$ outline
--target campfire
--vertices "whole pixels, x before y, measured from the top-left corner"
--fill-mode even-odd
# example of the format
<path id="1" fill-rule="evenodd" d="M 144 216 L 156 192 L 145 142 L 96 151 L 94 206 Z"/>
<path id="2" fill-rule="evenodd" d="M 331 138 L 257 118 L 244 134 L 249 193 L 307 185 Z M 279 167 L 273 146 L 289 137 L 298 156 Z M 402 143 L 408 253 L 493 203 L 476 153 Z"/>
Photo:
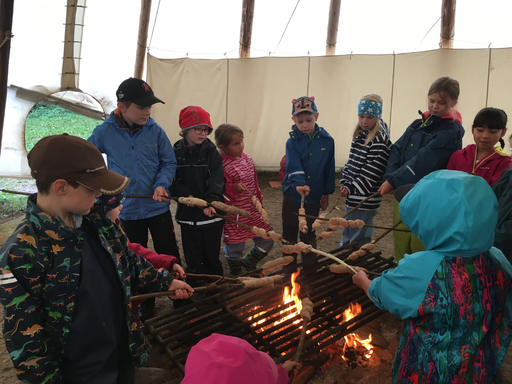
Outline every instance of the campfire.
<path id="1" fill-rule="evenodd" d="M 359 362 L 369 360 L 373 353 L 373 347 L 371 343 L 372 339 L 372 335 L 371 333 L 367 339 L 360 339 L 356 333 L 350 333 L 338 342 L 338 345 L 342 346 L 342 359 L 347 362 L 353 367 Z M 351 303 L 348 308 L 343 313 L 343 322 L 346 322 L 361 313 L 361 306 L 357 303 Z"/>
<path id="2" fill-rule="evenodd" d="M 303 346 L 302 359 L 318 355 L 320 351 L 342 339 L 345 358 L 349 359 L 353 353 L 362 359 L 355 357 L 353 361 L 369 359 L 372 353 L 371 340 L 360 340 L 356 333 L 357 329 L 377 318 L 383 314 L 360 289 L 353 285 L 351 276 L 334 274 L 327 268 L 333 261 L 326 258 L 318 258 L 316 264 L 305 267 L 300 263 L 298 272 L 292 275 L 288 281 L 282 280 L 282 285 L 252 289 L 231 287 L 191 305 L 168 312 L 149 320 L 145 324 L 147 329 L 169 357 L 173 366 L 183 373 L 185 360 L 191 347 L 200 340 L 214 333 L 219 333 L 243 338 L 259 350 L 268 353 L 278 365 L 295 356 L 304 322 L 300 314 L 303 298 L 308 297 L 314 305 L 311 321 L 307 321 L 307 330 Z M 382 257 L 379 252 L 366 254 L 352 264 L 379 273 L 394 266 L 394 262 Z M 349 245 L 330 252 L 343 259 L 356 249 L 356 245 Z"/>

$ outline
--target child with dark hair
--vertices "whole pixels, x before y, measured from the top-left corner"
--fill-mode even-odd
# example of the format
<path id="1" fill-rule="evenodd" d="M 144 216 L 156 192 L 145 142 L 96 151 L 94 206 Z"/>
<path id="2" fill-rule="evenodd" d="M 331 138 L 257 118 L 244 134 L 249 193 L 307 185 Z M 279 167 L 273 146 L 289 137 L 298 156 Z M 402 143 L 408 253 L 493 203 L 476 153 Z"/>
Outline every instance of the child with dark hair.
<path id="1" fill-rule="evenodd" d="M 487 107 L 479 111 L 474 120 L 472 127 L 472 131 L 475 144 L 471 144 L 453 154 L 448 162 L 447 169 L 463 171 L 474 175 L 483 177 L 491 187 L 496 183 L 505 169 L 512 167 L 512 160 L 507 153 L 503 151 L 505 144 L 503 138 L 507 131 L 507 115 L 503 110 L 491 107 Z M 499 141 L 500 147 L 495 146 Z"/>
<path id="2" fill-rule="evenodd" d="M 236 216 L 232 218 L 251 227 L 255 226 L 263 229 L 268 232 L 272 229 L 270 225 L 266 223 L 255 206 L 252 196 L 262 205 L 263 196 L 259 187 L 256 171 L 252 158 L 244 152 L 244 135 L 242 130 L 234 124 L 225 123 L 218 126 L 215 131 L 215 139 L 223 160 L 224 178 L 224 195 L 225 203 L 247 211 L 251 213 L 251 217 Z M 225 245 L 224 249 L 232 277 L 242 274 L 242 266 L 248 271 L 254 270 L 258 262 L 268 255 L 273 246 L 274 241 L 270 239 L 264 239 L 249 230 L 231 222 L 225 221 L 223 238 Z M 248 253 L 243 256 L 245 248 L 245 242 L 252 239 L 254 244 Z"/>
<path id="3" fill-rule="evenodd" d="M 209 112 L 198 106 L 188 106 L 180 111 L 179 118 L 180 134 L 182 138 L 173 145 L 178 164 L 176 175 L 171 188 L 171 196 L 176 197 L 194 197 L 202 199 L 209 203 L 213 201 L 223 201 L 222 193 L 224 185 L 222 159 L 215 146 L 207 137 L 213 130 Z M 201 209 L 178 202 L 175 218 L 181 227 L 182 242 L 186 263 L 186 273 L 201 274 L 223 275 L 222 263 L 219 258 L 222 232 L 224 223 L 222 218 L 216 217 L 216 210 L 211 206 Z M 187 281 L 193 286 L 201 285 L 205 282 L 187 275 Z"/>
<path id="4" fill-rule="evenodd" d="M 283 238 L 293 244 L 297 243 L 298 234 L 301 241 L 315 248 L 317 242 L 315 233 L 312 229 L 313 219 L 307 219 L 308 233 L 299 232 L 298 214 L 301 203 L 301 195 L 305 195 L 304 207 L 306 215 L 318 216 L 320 209 L 324 210 L 328 207 L 329 195 L 335 191 L 335 154 L 334 141 L 330 134 L 316 123 L 319 115 L 314 97 L 305 96 L 292 100 L 292 119 L 294 123 L 286 144 L 286 175 L 282 183 L 283 197 L 282 213 L 283 227 Z M 283 268 L 287 272 L 295 272 L 297 254 L 293 254 L 295 261 Z M 302 254 L 302 261 L 306 260 L 308 254 Z"/>
<path id="5" fill-rule="evenodd" d="M 512 266 L 498 249 L 493 247 L 493 234 L 498 214 L 498 205 L 493 192 L 484 179 L 457 171 L 439 170 L 424 177 L 412 189 L 406 185 L 395 190 L 395 196 L 399 201 L 400 215 L 406 226 L 423 241 L 426 251 L 405 255 L 396 268 L 384 271 L 382 276 L 370 281 L 364 271 L 360 270 L 353 277 L 353 282 L 365 291 L 376 306 L 404 319 L 404 327 L 392 368 L 392 383 L 490 383 L 501 382 L 499 375 L 501 365 L 512 337 Z"/>
<path id="6" fill-rule="evenodd" d="M 110 199 L 96 200 L 103 194 L 118 194 L 127 187 L 129 179 L 108 169 L 100 152 L 92 143 L 75 136 L 64 134 L 41 138 L 28 154 L 28 163 L 39 192 L 28 197 L 26 217 L 0 251 L 0 301 L 4 307 L 3 337 L 19 379 L 28 383 L 134 383 L 135 367 L 143 365 L 148 359 L 151 347 L 141 331 L 130 309 L 130 294 L 135 288 L 142 293 L 175 290 L 173 299 L 188 299 L 193 291 L 187 284 L 172 277 L 167 271 L 159 273 L 146 260 L 129 251 L 126 237 L 106 215 Z"/>
<path id="7" fill-rule="evenodd" d="M 428 111 L 421 114 L 422 118 L 414 121 L 393 145 L 382 183 L 379 190 L 382 196 L 403 185 L 417 182 L 423 177 L 436 170 L 445 169 L 452 154 L 462 148 L 462 140 L 464 133 L 461 114 L 455 109 L 457 104 L 460 91 L 459 82 L 452 78 L 445 76 L 434 81 L 428 90 Z M 424 250 L 423 244 L 410 232 L 394 231 L 394 256 L 397 261 L 403 258 L 404 254 Z M 395 200 L 393 218 L 393 225 L 401 221 L 397 203 Z M 408 229 L 403 225 L 399 225 L 397 229 Z"/>

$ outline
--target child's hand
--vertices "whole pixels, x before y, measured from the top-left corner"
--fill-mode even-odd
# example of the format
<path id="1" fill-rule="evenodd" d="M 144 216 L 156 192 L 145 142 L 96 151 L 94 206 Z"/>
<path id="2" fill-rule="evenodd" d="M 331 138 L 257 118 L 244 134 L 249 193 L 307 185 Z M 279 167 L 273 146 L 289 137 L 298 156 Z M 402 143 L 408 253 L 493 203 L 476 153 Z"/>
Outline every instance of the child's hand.
<path id="1" fill-rule="evenodd" d="M 300 368 L 301 368 L 301 364 L 297 362 L 290 360 L 288 360 L 282 364 L 282 366 L 288 373 L 293 369 L 295 375 L 297 375 Z"/>
<path id="2" fill-rule="evenodd" d="M 156 188 L 153 195 L 153 200 L 158 201 L 167 201 L 168 199 L 168 195 L 164 188 L 160 186 Z"/>
<path id="3" fill-rule="evenodd" d="M 358 287 L 362 289 L 367 293 L 369 287 L 371 283 L 366 273 L 362 270 L 360 268 L 354 267 L 354 268 L 357 272 L 356 274 L 352 276 L 353 283 Z"/>
<path id="4" fill-rule="evenodd" d="M 173 266 L 172 270 L 175 272 L 176 272 L 176 277 L 181 278 L 185 278 L 185 273 L 181 265 L 180 265 L 176 263 Z"/>
<path id="5" fill-rule="evenodd" d="M 174 300 L 179 299 L 186 299 L 192 296 L 192 295 L 194 291 L 192 287 L 186 283 L 180 280 L 174 279 L 169 288 L 169 291 L 174 290 L 175 292 L 174 294 L 169 296 L 170 298 Z"/>
<path id="6" fill-rule="evenodd" d="M 235 185 L 234 183 L 234 188 L 237 193 L 241 193 L 245 191 L 246 189 L 245 185 L 242 183 L 236 183 Z"/>
<path id="7" fill-rule="evenodd" d="M 320 208 L 322 211 L 326 210 L 329 204 L 329 195 L 324 195 L 321 200 L 321 204 Z"/>
<path id="8" fill-rule="evenodd" d="M 380 187 L 378 191 L 380 194 L 382 196 L 393 191 L 394 189 L 391 184 L 387 181 L 385 181 Z"/>
<path id="9" fill-rule="evenodd" d="M 349 192 L 347 188 L 343 186 L 341 187 L 340 188 L 340 194 L 343 198 L 344 197 L 348 196 Z"/>
<path id="10" fill-rule="evenodd" d="M 304 196 L 308 196 L 310 192 L 310 187 L 306 185 L 304 186 L 298 186 L 297 185 L 296 190 L 301 196 L 303 192 L 306 195 Z"/>
<path id="11" fill-rule="evenodd" d="M 204 209 L 203 212 L 206 216 L 210 217 L 214 217 L 214 215 L 216 212 L 216 210 L 212 207 L 208 207 Z"/>

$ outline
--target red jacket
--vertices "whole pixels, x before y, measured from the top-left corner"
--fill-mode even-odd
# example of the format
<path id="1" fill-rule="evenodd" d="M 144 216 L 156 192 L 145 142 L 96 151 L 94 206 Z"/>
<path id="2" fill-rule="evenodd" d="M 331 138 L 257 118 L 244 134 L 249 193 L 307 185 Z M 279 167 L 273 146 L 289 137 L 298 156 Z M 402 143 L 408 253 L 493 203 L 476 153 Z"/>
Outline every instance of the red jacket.
<path id="1" fill-rule="evenodd" d="M 159 254 L 153 251 L 148 249 L 137 243 L 133 243 L 129 242 L 128 246 L 131 251 L 138 255 L 142 257 L 151 263 L 155 269 L 164 268 L 165 270 L 172 271 L 172 267 L 177 262 L 177 258 L 173 256 L 163 254 Z"/>
<path id="2" fill-rule="evenodd" d="M 447 166 L 447 170 L 456 170 L 465 172 L 482 177 L 489 183 L 491 187 L 496 183 L 505 169 L 512 168 L 512 159 L 499 147 L 495 148 L 495 152 L 490 156 L 485 158 L 474 165 L 475 161 L 476 144 L 471 144 L 462 149 L 455 152 L 451 156 Z"/>

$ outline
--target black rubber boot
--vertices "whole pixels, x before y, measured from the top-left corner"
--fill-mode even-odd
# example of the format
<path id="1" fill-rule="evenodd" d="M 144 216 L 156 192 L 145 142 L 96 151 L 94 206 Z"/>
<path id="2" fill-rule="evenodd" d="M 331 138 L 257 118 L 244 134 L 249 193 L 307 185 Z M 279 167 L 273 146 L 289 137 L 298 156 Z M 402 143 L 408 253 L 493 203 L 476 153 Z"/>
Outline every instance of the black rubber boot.
<path id="1" fill-rule="evenodd" d="M 256 266 L 258 262 L 268 255 L 268 253 L 260 251 L 256 246 L 253 246 L 249 252 L 242 258 L 241 262 L 244 268 L 248 271 L 252 271 L 256 269 Z"/>
<path id="2" fill-rule="evenodd" d="M 228 264 L 230 271 L 230 277 L 237 277 L 241 275 L 243 271 L 242 268 L 242 261 L 240 260 L 231 260 L 227 259 Z"/>

